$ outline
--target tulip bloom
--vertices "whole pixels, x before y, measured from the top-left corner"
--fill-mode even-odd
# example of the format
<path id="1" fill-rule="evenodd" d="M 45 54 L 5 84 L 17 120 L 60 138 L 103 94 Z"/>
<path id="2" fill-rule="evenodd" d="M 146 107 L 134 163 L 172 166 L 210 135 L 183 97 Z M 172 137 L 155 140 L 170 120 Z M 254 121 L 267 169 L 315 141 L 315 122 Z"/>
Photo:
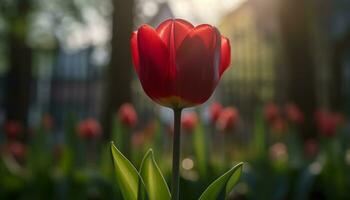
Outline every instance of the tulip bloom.
<path id="1" fill-rule="evenodd" d="M 181 19 L 170 19 L 163 22 L 155 29 L 147 25 L 143 25 L 136 31 L 132 34 L 131 43 L 132 56 L 135 70 L 140 80 L 142 86 L 145 92 L 151 99 L 159 104 L 174 109 L 174 131 L 173 156 L 172 199 L 179 199 L 179 170 L 180 138 L 181 110 L 184 108 L 202 104 L 211 96 L 219 81 L 223 73 L 228 67 L 230 63 L 230 47 L 229 40 L 221 35 L 217 29 L 211 25 L 205 24 L 194 26 L 190 23 Z"/>
<path id="2" fill-rule="evenodd" d="M 121 123 L 127 127 L 132 127 L 136 125 L 137 121 L 138 120 L 137 115 L 133 106 L 129 103 L 124 103 L 120 108 L 118 112 L 118 117 Z"/>
<path id="3" fill-rule="evenodd" d="M 150 140 L 155 136 L 157 129 L 157 125 L 156 121 L 150 121 L 145 127 L 142 131 L 137 132 L 133 134 L 131 140 L 134 147 L 139 146 Z"/>
<path id="4" fill-rule="evenodd" d="M 169 19 L 161 23 L 156 29 L 144 24 L 136 31 L 132 34 L 131 41 L 132 56 L 135 69 L 144 90 L 150 98 L 161 105 L 176 109 L 180 109 L 197 105 L 204 103 L 212 94 L 217 85 L 220 78 L 225 70 L 229 67 L 230 61 L 230 44 L 228 39 L 222 36 L 216 28 L 207 24 L 203 24 L 196 26 L 182 19 Z"/>
<path id="5" fill-rule="evenodd" d="M 216 123 L 217 119 L 218 119 L 223 108 L 221 104 L 217 102 L 212 103 L 209 107 L 209 115 L 211 123 Z"/>
<path id="6" fill-rule="evenodd" d="M 198 118 L 196 113 L 194 112 L 188 112 L 184 114 L 181 121 L 181 124 L 184 129 L 185 130 L 189 133 L 192 133 L 196 126 L 197 126 L 198 122 Z"/>
<path id="7" fill-rule="evenodd" d="M 330 137 L 335 136 L 337 132 L 337 130 L 342 124 L 344 119 L 341 114 L 337 113 L 332 113 L 325 110 L 318 110 L 315 114 L 315 119 L 317 127 L 321 134 L 325 136 Z"/>
<path id="8" fill-rule="evenodd" d="M 271 126 L 272 130 L 274 133 L 278 133 L 280 134 L 285 132 L 287 128 L 287 126 L 286 121 L 281 117 L 276 118 L 272 123 Z"/>
<path id="9" fill-rule="evenodd" d="M 264 116 L 267 121 L 271 123 L 272 122 L 280 116 L 280 111 L 279 107 L 275 104 L 271 102 L 272 103 L 268 103 L 264 108 Z"/>
<path id="10" fill-rule="evenodd" d="M 21 160 L 23 160 L 25 156 L 27 151 L 26 150 L 26 146 L 19 142 L 12 142 L 8 144 L 8 149 L 9 153 L 13 155 L 16 159 Z"/>
<path id="11" fill-rule="evenodd" d="M 12 121 L 7 121 L 4 127 L 4 132 L 6 133 L 7 137 L 11 138 L 15 138 L 19 137 L 23 130 L 22 124 L 21 123 L 17 121 L 11 120 Z"/>
<path id="12" fill-rule="evenodd" d="M 293 103 L 288 103 L 285 107 L 285 109 L 286 115 L 289 121 L 295 124 L 302 124 L 304 121 L 304 116 L 303 114 L 297 105 Z"/>
<path id="13" fill-rule="evenodd" d="M 132 136 L 132 140 L 131 138 L 132 144 L 134 147 L 138 147 L 144 144 L 146 140 L 146 136 L 141 132 L 136 132 L 138 133 L 134 133 Z"/>
<path id="14" fill-rule="evenodd" d="M 316 155 L 318 151 L 318 144 L 316 140 L 312 139 L 309 139 L 305 141 L 304 146 L 304 150 L 307 156 L 312 157 Z"/>
<path id="15" fill-rule="evenodd" d="M 232 107 L 226 107 L 221 113 L 217 121 L 217 127 L 220 131 L 227 132 L 235 128 L 237 124 L 239 118 L 239 114 L 237 109 Z"/>
<path id="16" fill-rule="evenodd" d="M 79 123 L 77 128 L 78 130 L 79 135 L 83 138 L 92 139 L 90 138 L 95 138 L 101 135 L 101 127 L 99 123 L 99 122 L 94 119 L 90 118 L 91 119 L 87 119 Z"/>

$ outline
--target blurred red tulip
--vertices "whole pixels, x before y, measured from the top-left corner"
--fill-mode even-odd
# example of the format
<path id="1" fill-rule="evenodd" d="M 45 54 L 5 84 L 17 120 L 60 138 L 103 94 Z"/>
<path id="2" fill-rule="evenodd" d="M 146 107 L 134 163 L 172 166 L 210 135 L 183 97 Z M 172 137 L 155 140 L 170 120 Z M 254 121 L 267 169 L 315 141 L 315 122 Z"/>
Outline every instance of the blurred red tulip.
<path id="1" fill-rule="evenodd" d="M 211 123 L 215 124 L 223 108 L 221 104 L 217 102 L 212 103 L 209 107 L 209 115 Z"/>
<path id="2" fill-rule="evenodd" d="M 12 142 L 8 144 L 8 149 L 10 154 L 12 155 L 17 159 L 23 159 L 25 157 L 26 153 L 26 149 L 25 145 L 19 142 Z"/>
<path id="3" fill-rule="evenodd" d="M 329 112 L 324 109 L 317 109 L 314 114 L 315 121 L 317 122 L 321 120 L 321 119 L 327 115 L 327 114 Z"/>
<path id="4" fill-rule="evenodd" d="M 156 102 L 164 106 L 172 108 L 183 108 L 198 105 L 203 103 L 210 97 L 223 73 L 228 67 L 230 63 L 230 45 L 228 39 L 220 35 L 219 31 L 214 26 L 203 24 L 195 27 L 190 23 L 181 19 L 169 19 L 161 23 L 156 29 L 144 24 L 136 31 L 132 34 L 131 43 L 132 55 L 134 66 L 144 90 L 149 97 Z"/>
<path id="5" fill-rule="evenodd" d="M 148 123 L 147 124 L 143 130 L 141 131 L 135 132 L 137 133 L 132 134 L 132 144 L 137 146 L 140 145 L 144 144 L 146 141 L 152 139 L 155 134 L 157 130 L 157 126 L 156 121 L 153 120 Z"/>
<path id="6" fill-rule="evenodd" d="M 47 113 L 43 115 L 42 120 L 42 125 L 44 129 L 50 131 L 48 130 L 52 130 L 54 126 L 54 120 L 52 116 L 49 114 Z"/>
<path id="7" fill-rule="evenodd" d="M 142 132 L 147 138 L 152 138 L 155 134 L 157 130 L 157 122 L 155 120 L 151 120 L 153 121 L 148 122 Z"/>
<path id="8" fill-rule="evenodd" d="M 194 112 L 187 112 L 183 114 L 181 121 L 182 129 L 183 127 L 185 131 L 189 133 L 192 133 L 196 126 L 197 126 L 198 122 L 198 118 L 196 113 Z"/>
<path id="9" fill-rule="evenodd" d="M 79 135 L 83 138 L 85 138 L 90 139 L 95 138 L 101 135 L 101 127 L 98 121 L 94 119 L 90 118 L 79 123 L 77 128 L 78 130 Z"/>
<path id="10" fill-rule="evenodd" d="M 272 122 L 277 118 L 280 116 L 280 111 L 279 107 L 275 104 L 271 102 L 267 104 L 264 108 L 264 116 L 267 121 L 271 123 Z"/>
<path id="11" fill-rule="evenodd" d="M 20 137 L 18 136 L 22 133 L 23 129 L 22 125 L 21 123 L 17 121 L 11 120 L 12 121 L 7 121 L 4 128 L 4 132 L 6 133 L 7 137 L 11 138 L 15 138 Z"/>
<path id="12" fill-rule="evenodd" d="M 137 121 L 138 120 L 137 115 L 133 106 L 129 103 L 124 103 L 120 108 L 118 112 L 118 117 L 121 123 L 125 126 L 130 127 L 134 127 L 136 125 Z"/>
<path id="13" fill-rule="evenodd" d="M 324 110 L 319 110 L 315 112 L 315 117 L 316 125 L 321 134 L 322 134 L 326 136 L 333 136 L 335 133 L 336 129 L 334 121 L 332 120 L 328 111 Z"/>
<path id="14" fill-rule="evenodd" d="M 279 117 L 277 118 L 272 122 L 271 127 L 273 132 L 276 133 L 284 133 L 286 131 L 287 127 L 286 121 L 283 118 Z"/>
<path id="15" fill-rule="evenodd" d="M 217 121 L 217 127 L 220 131 L 227 132 L 235 128 L 238 122 L 239 116 L 238 110 L 236 108 L 232 107 L 226 107 L 221 113 Z"/>
<path id="16" fill-rule="evenodd" d="M 333 117 L 336 124 L 339 126 L 344 124 L 346 120 L 345 121 L 345 116 L 343 114 L 339 113 L 333 113 Z"/>
<path id="17" fill-rule="evenodd" d="M 137 132 L 133 134 L 132 135 L 132 145 L 135 147 L 137 147 L 144 144 L 146 140 L 145 134 L 144 134 L 141 132 Z"/>
<path id="18" fill-rule="evenodd" d="M 53 155 L 55 159 L 56 160 L 60 160 L 60 159 L 63 154 L 64 148 L 63 150 L 63 145 L 59 144 L 55 144 L 57 145 L 54 145 L 53 151 Z"/>
<path id="19" fill-rule="evenodd" d="M 316 155 L 318 151 L 318 145 L 315 139 L 309 139 L 305 141 L 304 146 L 305 152 L 307 156 L 312 157 Z"/>
<path id="20" fill-rule="evenodd" d="M 328 137 L 331 137 L 335 135 L 337 131 L 337 128 L 344 123 L 344 117 L 342 117 L 342 115 L 338 113 L 332 113 L 326 110 L 317 110 L 315 114 L 315 119 L 317 127 L 321 134 Z"/>
<path id="21" fill-rule="evenodd" d="M 302 124 L 304 121 L 304 116 L 303 114 L 297 105 L 293 103 L 289 103 L 285 106 L 285 110 L 287 118 L 289 121 L 295 124 Z"/>

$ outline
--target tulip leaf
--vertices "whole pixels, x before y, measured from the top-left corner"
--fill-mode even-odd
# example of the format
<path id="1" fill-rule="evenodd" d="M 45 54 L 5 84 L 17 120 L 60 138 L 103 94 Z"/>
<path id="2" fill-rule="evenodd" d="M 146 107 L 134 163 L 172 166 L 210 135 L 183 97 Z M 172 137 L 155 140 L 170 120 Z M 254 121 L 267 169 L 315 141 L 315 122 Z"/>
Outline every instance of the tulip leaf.
<path id="1" fill-rule="evenodd" d="M 234 187 L 238 182 L 241 176 L 243 163 L 239 163 L 217 179 L 205 190 L 199 199 L 200 200 L 214 200 L 218 199 L 219 196 L 222 191 L 226 192 L 225 193 L 225 198 L 227 197 Z"/>
<path id="2" fill-rule="evenodd" d="M 140 174 L 144 182 L 147 193 L 150 200 L 156 200 L 160 199 L 165 200 L 170 200 L 171 198 L 170 192 L 166 182 L 160 170 L 155 161 L 153 151 L 152 149 L 149 149 L 147 153 L 145 155 L 142 161 L 140 169 Z"/>
<path id="3" fill-rule="evenodd" d="M 140 189 L 138 188 L 142 187 L 142 180 L 139 175 L 136 169 L 132 164 L 115 146 L 113 142 L 112 142 L 111 146 L 111 150 L 113 158 L 114 164 L 115 173 L 118 185 L 125 200 L 137 200 L 141 198 L 139 197 L 138 199 L 138 197 L 140 193 Z"/>

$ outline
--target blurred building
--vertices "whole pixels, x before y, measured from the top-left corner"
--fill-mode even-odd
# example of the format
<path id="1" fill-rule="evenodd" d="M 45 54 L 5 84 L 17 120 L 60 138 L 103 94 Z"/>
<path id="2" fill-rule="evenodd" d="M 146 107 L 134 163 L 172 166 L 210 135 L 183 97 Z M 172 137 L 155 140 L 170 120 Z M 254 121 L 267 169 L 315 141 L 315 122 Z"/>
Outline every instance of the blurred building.
<path id="1" fill-rule="evenodd" d="M 99 115 L 101 104 L 101 95 L 103 83 L 103 72 L 101 67 L 95 65 L 92 61 L 92 55 L 93 47 L 82 49 L 76 52 L 71 53 L 63 51 L 60 51 L 58 55 L 57 60 L 54 65 L 51 80 L 50 98 L 49 111 L 59 119 L 62 120 L 71 112 L 77 114 L 81 117 L 95 117 Z"/>
<path id="2" fill-rule="evenodd" d="M 232 47 L 232 69 L 225 73 L 219 94 L 219 98 L 224 102 L 236 105 L 245 113 L 251 113 L 264 102 L 269 101 L 283 102 L 288 101 L 287 96 L 287 82 L 288 76 L 285 64 L 284 66 L 282 43 L 279 24 L 279 6 L 278 1 L 274 0 L 263 1 L 253 0 L 247 0 L 222 18 L 220 25 L 220 31 L 230 38 Z M 315 71 L 316 75 L 316 91 L 318 92 L 317 101 L 320 106 L 334 107 L 331 105 L 338 104 L 346 108 L 349 114 L 350 108 L 350 67 L 349 61 L 350 55 L 350 19 L 348 9 L 349 3 L 343 0 L 331 1 L 324 0 L 315 3 L 316 15 L 312 26 L 314 38 L 313 44 L 314 48 L 313 56 L 318 67 Z"/>
<path id="3" fill-rule="evenodd" d="M 276 8 L 273 7 L 271 1 L 264 1 L 264 4 L 254 1 L 246 1 L 226 15 L 222 20 L 220 26 L 221 33 L 229 38 L 231 42 L 231 63 L 232 67 L 226 72 L 220 85 L 220 89 L 218 93 L 219 98 L 226 104 L 232 104 L 238 107 L 242 113 L 247 114 L 250 119 L 258 107 L 259 109 L 263 103 L 267 101 L 274 101 L 281 97 L 276 84 L 279 80 L 278 68 L 281 64 L 279 58 L 279 44 L 280 42 L 278 28 L 278 23 L 276 15 Z"/>
<path id="4" fill-rule="evenodd" d="M 330 18 L 326 22 L 330 30 L 331 42 L 333 49 L 333 63 L 334 73 L 338 73 L 338 76 L 335 77 L 335 82 L 334 87 L 338 87 L 340 95 L 336 95 L 335 98 L 340 98 L 344 100 L 340 103 L 344 104 L 345 110 L 348 115 L 350 114 L 350 15 L 349 8 L 350 4 L 349 1 L 343 0 L 336 0 L 332 1 L 329 1 L 329 4 L 319 4 L 319 7 L 323 7 L 328 6 L 333 9 L 329 10 L 324 8 L 326 14 L 323 16 Z"/>
<path id="5" fill-rule="evenodd" d="M 84 24 L 79 21 L 75 22 L 65 13 L 61 16 L 62 20 L 55 19 L 46 23 L 53 27 L 53 39 L 63 37 L 75 44 L 81 40 L 86 42 L 73 51 L 68 51 L 61 40 L 50 55 L 46 52 L 33 45 L 35 70 L 33 73 L 30 108 L 31 115 L 35 116 L 43 112 L 50 112 L 62 122 L 68 112 L 75 112 L 82 117 L 99 115 L 101 108 L 101 92 L 104 79 L 103 74 L 104 67 L 108 62 L 108 55 L 102 65 L 92 62 L 97 46 L 108 49 L 110 37 L 109 33 L 110 29 L 108 22 L 102 17 L 98 18 L 92 6 L 83 12 L 86 21 L 92 20 L 93 22 Z M 230 38 L 232 47 L 232 67 L 226 72 L 214 97 L 218 99 L 227 105 L 234 105 L 238 107 L 245 121 L 249 122 L 258 108 L 267 101 L 286 102 L 286 81 L 287 75 L 283 64 L 277 0 L 246 0 L 239 4 L 221 18 L 219 25 L 221 33 Z M 319 24 L 328 34 L 319 40 L 327 41 L 331 50 L 327 52 L 330 60 L 327 64 L 320 59 L 320 63 L 325 67 L 318 66 L 317 73 L 318 78 L 317 86 L 323 96 L 324 102 L 328 103 L 328 98 L 341 101 L 350 114 L 350 23 L 349 2 L 345 0 L 323 0 L 315 3 L 317 7 Z M 167 1 L 149 0 L 137 4 L 136 15 L 136 25 L 147 23 L 156 26 L 166 18 L 183 16 L 179 11 L 182 7 L 183 14 L 187 8 L 189 18 L 195 22 L 202 22 L 201 16 L 206 15 L 192 12 L 201 12 L 209 8 L 203 10 L 188 6 L 195 1 L 181 1 L 185 7 L 180 4 L 174 7 L 176 1 Z M 0 122 L 4 106 L 4 91 L 8 66 L 6 42 L 1 42 L 0 47 Z M 152 111 L 154 105 L 144 93 L 134 72 L 133 91 L 134 103 L 139 111 L 145 113 Z M 0 15 L 0 37 L 2 41 L 6 40 L 4 21 Z M 50 19 L 51 10 L 38 17 L 42 19 Z M 91 32 L 97 39 L 90 38 L 86 32 Z M 46 33 L 46 29 L 34 26 L 35 30 L 41 30 Z M 96 45 L 94 41 L 102 38 L 103 42 Z M 103 26 L 106 33 L 102 34 L 97 30 L 103 30 Z M 38 37 L 38 41 L 45 41 L 42 37 Z M 321 53 L 316 59 L 324 57 Z M 327 89 L 331 92 L 323 92 Z M 217 3 L 224 5 L 221 1 Z M 220 10 L 222 6 L 215 9 Z M 105 4 L 107 9 L 109 4 Z"/>

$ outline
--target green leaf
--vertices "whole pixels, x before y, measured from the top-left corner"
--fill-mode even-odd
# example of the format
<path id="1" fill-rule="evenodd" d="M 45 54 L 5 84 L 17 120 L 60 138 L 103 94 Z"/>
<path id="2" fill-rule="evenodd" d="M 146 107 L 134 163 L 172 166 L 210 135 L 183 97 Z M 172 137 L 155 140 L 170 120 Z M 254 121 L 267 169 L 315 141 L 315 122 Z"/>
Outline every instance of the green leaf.
<path id="1" fill-rule="evenodd" d="M 117 182 L 124 198 L 126 200 L 137 200 L 138 198 L 139 186 L 139 181 L 140 181 L 138 173 L 136 169 L 132 164 L 115 146 L 113 142 L 111 142 L 111 150 L 113 158 L 115 171 Z"/>
<path id="2" fill-rule="evenodd" d="M 149 149 L 147 153 L 145 155 L 141 164 L 140 170 L 140 174 L 145 185 L 148 196 L 150 200 L 156 200 L 160 199 L 165 200 L 170 200 L 171 198 L 170 192 L 165 180 L 160 170 L 155 161 L 152 149 Z"/>
<path id="3" fill-rule="evenodd" d="M 203 193 L 199 199 L 200 200 L 216 200 L 222 191 L 225 189 L 225 198 L 227 197 L 234 187 L 238 182 L 241 176 L 243 163 L 239 163 L 213 182 Z"/>

